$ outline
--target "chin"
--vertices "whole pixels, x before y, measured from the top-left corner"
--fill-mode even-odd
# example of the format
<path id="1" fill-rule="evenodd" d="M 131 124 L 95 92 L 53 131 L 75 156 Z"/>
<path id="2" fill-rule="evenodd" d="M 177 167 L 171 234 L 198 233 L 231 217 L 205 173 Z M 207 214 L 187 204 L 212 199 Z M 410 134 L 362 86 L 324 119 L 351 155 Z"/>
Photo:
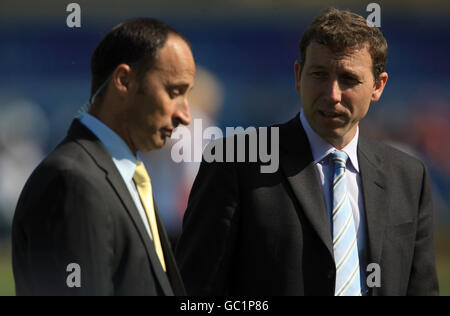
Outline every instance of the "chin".
<path id="1" fill-rule="evenodd" d="M 342 131 L 338 128 L 334 128 L 322 126 L 318 127 L 320 128 L 313 128 L 313 129 L 317 134 L 323 138 L 332 138 L 339 137 L 342 133 Z"/>
<path id="2" fill-rule="evenodd" d="M 138 150 L 142 152 L 147 152 L 157 149 L 158 149 L 162 146 L 160 146 L 156 143 L 154 142 L 150 142 L 152 143 L 147 143 L 146 146 L 144 146 Z"/>
<path id="3" fill-rule="evenodd" d="M 158 141 L 153 143 L 153 149 L 159 149 L 163 148 L 166 142 L 165 139 L 160 139 L 162 140 L 158 140 Z"/>

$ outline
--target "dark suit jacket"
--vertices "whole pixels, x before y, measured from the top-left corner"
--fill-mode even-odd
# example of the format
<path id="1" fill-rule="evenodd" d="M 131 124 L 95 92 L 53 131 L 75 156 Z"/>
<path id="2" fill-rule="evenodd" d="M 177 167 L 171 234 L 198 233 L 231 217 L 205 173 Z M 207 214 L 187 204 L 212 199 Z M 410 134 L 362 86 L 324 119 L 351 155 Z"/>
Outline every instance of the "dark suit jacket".
<path id="1" fill-rule="evenodd" d="M 260 173 L 260 163 L 207 163 L 203 161 L 192 189 L 183 223 L 183 231 L 177 247 L 176 256 L 188 295 L 334 295 L 336 274 L 330 228 L 322 192 L 308 140 L 298 117 L 279 127 L 280 147 L 280 168 L 276 173 Z M 381 287 L 372 289 L 371 295 L 434 295 L 439 294 L 435 266 L 433 234 L 433 214 L 429 182 L 426 169 L 421 162 L 397 150 L 360 136 L 358 155 L 367 223 L 368 244 L 368 263 L 378 263 L 381 269 Z"/>
<path id="2" fill-rule="evenodd" d="M 168 272 L 164 272 L 158 260 L 153 243 L 149 237 L 126 185 L 106 149 L 96 136 L 77 119 L 72 124 L 65 139 L 35 170 L 26 184 L 20 197 L 13 220 L 12 237 L 13 266 L 17 295 L 183 295 L 185 292 L 164 227 L 156 209 L 159 230 Z M 69 288 L 65 281 L 72 274 L 65 270 L 70 263 L 79 264 L 81 271 L 81 288 Z"/>

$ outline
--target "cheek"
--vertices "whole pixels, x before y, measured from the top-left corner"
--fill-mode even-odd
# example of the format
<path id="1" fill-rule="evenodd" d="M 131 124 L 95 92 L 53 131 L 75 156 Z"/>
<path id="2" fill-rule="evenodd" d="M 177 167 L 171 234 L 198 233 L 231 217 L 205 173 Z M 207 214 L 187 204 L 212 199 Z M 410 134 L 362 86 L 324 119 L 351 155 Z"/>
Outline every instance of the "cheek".
<path id="1" fill-rule="evenodd" d="M 173 102 L 168 101 L 159 103 L 157 109 L 152 114 L 148 116 L 148 120 L 152 126 L 156 129 L 161 129 L 159 128 L 165 127 L 172 124 L 171 123 L 172 117 L 175 111 L 175 105 L 177 105 Z"/>
<path id="2" fill-rule="evenodd" d="M 319 96 L 320 96 L 320 87 L 316 84 L 312 84 L 310 80 L 304 80 L 301 85 L 301 89 L 300 93 L 303 107 L 305 108 L 309 108 L 311 107 L 314 100 Z"/>
<path id="3" fill-rule="evenodd" d="M 167 101 L 163 106 L 163 114 L 166 116 L 171 116 L 175 110 L 177 103 L 175 101 L 171 100 L 172 101 Z"/>
<path id="4" fill-rule="evenodd" d="M 171 115 L 172 112 L 175 107 L 175 100 L 171 99 L 169 96 L 163 95 L 158 97 L 155 101 L 156 105 L 156 115 L 161 117 L 165 117 Z"/>
<path id="5" fill-rule="evenodd" d="M 369 108 L 371 99 L 371 94 L 366 91 L 350 91 L 343 95 L 343 101 L 348 107 L 350 111 L 354 117 L 361 118 L 365 116 Z"/>

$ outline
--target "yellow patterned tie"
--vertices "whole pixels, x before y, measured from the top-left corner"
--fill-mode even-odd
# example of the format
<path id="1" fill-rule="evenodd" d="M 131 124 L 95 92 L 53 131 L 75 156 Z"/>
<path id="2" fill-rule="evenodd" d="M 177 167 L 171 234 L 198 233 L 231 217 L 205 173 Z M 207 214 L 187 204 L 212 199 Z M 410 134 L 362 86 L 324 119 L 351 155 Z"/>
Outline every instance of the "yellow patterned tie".
<path id="1" fill-rule="evenodd" d="M 133 178 L 143 206 L 145 210 L 150 226 L 156 251 L 164 271 L 166 271 L 164 256 L 159 236 L 154 207 L 151 182 L 148 174 L 143 163 L 138 160 L 136 169 Z"/>

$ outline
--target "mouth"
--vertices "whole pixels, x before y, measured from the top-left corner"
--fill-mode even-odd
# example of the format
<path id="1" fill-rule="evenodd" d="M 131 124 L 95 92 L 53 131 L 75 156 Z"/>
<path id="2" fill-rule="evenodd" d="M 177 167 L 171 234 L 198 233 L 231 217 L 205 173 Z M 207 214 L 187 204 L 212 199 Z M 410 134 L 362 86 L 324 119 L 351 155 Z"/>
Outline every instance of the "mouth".
<path id="1" fill-rule="evenodd" d="M 172 134 L 173 130 L 174 129 L 164 128 L 160 130 L 162 131 L 161 132 L 164 137 L 166 137 L 170 138 Z"/>
<path id="2" fill-rule="evenodd" d="M 345 117 L 343 113 L 332 111 L 326 111 L 318 110 L 318 112 L 323 119 L 330 121 L 337 121 L 344 120 Z"/>

